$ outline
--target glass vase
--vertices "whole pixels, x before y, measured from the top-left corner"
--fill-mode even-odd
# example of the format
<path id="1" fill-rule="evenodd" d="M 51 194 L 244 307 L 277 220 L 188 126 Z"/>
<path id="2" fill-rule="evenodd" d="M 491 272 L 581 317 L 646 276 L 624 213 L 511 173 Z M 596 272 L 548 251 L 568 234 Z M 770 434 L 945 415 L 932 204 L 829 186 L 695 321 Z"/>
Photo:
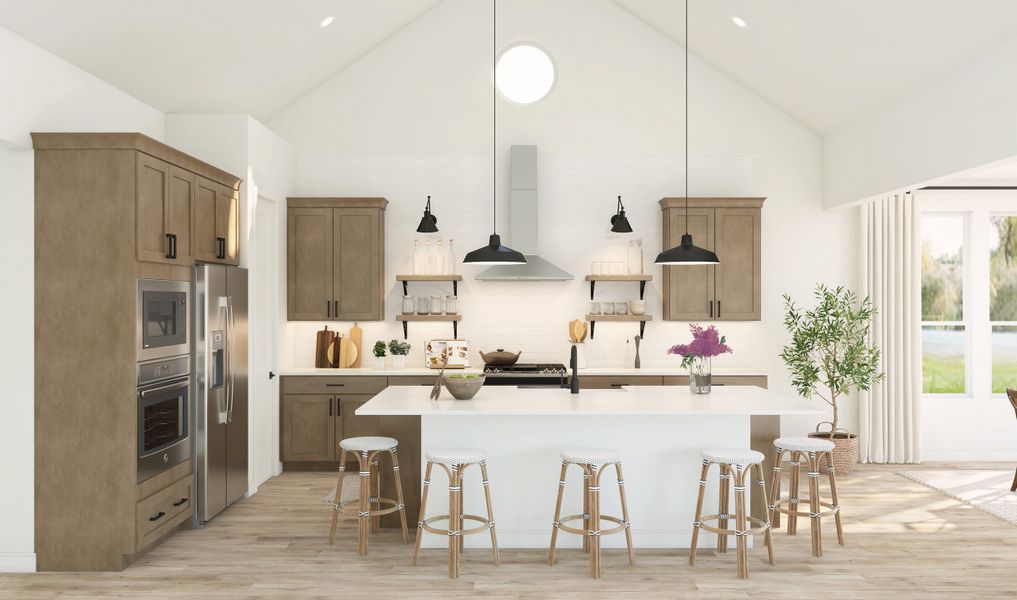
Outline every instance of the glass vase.
<path id="1" fill-rule="evenodd" d="M 690 392 L 693 394 L 709 394 L 711 391 L 711 357 L 700 357 L 694 359 L 689 368 L 689 378 Z"/>

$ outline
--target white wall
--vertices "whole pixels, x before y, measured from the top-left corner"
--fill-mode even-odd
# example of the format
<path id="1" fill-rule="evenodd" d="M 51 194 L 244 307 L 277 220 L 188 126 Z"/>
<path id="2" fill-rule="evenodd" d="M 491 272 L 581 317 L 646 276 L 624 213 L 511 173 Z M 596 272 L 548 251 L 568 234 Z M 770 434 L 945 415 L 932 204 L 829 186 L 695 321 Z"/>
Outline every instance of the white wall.
<path id="1" fill-rule="evenodd" d="M 539 145 L 540 254 L 577 276 L 574 282 L 476 282 L 473 277 L 480 269 L 461 266 L 466 278 L 459 290 L 463 320 L 459 333 L 477 348 L 522 350 L 525 361 L 563 361 L 568 353 L 566 323 L 587 311 L 590 290 L 582 279 L 592 260 L 622 258 L 627 238 L 612 238 L 607 233 L 617 194 L 622 194 L 633 226 L 645 240 L 645 263 L 657 279 L 647 287 L 648 311 L 658 319 L 647 325 L 643 365 L 678 364 L 663 353 L 669 345 L 689 339 L 688 324 L 661 322 L 660 269 L 651 266 L 661 241 L 660 197 L 683 194 L 683 49 L 606 0 L 547 2 L 521 0 L 499 6 L 499 47 L 521 38 L 534 39 L 549 49 L 560 71 L 556 87 L 546 99 L 529 107 L 498 101 L 498 160 L 499 223 L 505 223 L 509 144 Z M 267 122 L 297 150 L 297 191 L 302 195 L 385 196 L 391 201 L 386 218 L 386 322 L 364 324 L 365 345 L 402 335 L 393 317 L 399 312 L 401 292 L 393 275 L 409 272 L 412 244 L 426 195 L 431 194 L 442 238 L 454 237 L 460 260 L 467 251 L 486 243 L 491 221 L 491 131 L 490 4 L 463 0 L 447 0 Z M 763 212 L 763 320 L 758 323 L 721 323 L 736 354 L 716 360 L 715 366 L 768 371 L 774 388 L 788 391 L 785 372 L 777 356 L 783 341 L 781 293 L 807 299 L 816 281 L 851 284 L 856 280 L 854 244 L 857 225 L 853 213 L 822 211 L 822 147 L 818 136 L 758 96 L 693 56 L 690 67 L 690 195 L 767 196 Z M 639 332 L 635 324 L 601 324 L 586 351 L 590 365 L 621 365 L 626 339 Z M 285 330 L 284 359 L 291 366 L 311 366 L 316 323 L 289 323 Z M 451 336 L 448 324 L 410 324 L 411 364 L 422 362 L 423 340 Z M 636 285 L 598 285 L 598 299 L 630 299 L 637 295 Z M 855 408 L 846 406 L 848 426 L 856 426 Z M 416 285 L 410 294 L 448 290 Z M 501 225 L 504 240 L 511 246 L 511 233 Z"/>
<path id="2" fill-rule="evenodd" d="M 912 93 L 889 104 L 886 108 L 858 118 L 826 136 L 824 141 L 825 161 L 824 197 L 826 207 L 837 207 L 903 188 L 912 188 L 966 170 L 1017 156 L 1017 79 L 1013 75 L 1017 57 L 1017 39 L 982 57 L 927 84 Z"/>
<path id="3" fill-rule="evenodd" d="M 262 257 L 252 257 L 254 216 L 259 198 L 272 200 L 280 207 L 285 207 L 285 198 L 292 188 L 294 173 L 294 153 L 286 141 L 249 116 L 236 114 L 228 115 L 205 114 L 201 115 L 166 115 L 167 143 L 198 158 L 243 178 L 240 193 L 245 200 L 245 209 L 240 216 L 240 266 L 250 269 L 249 279 L 250 323 L 257 319 L 280 323 L 284 314 L 258 314 L 259 307 L 254 303 L 256 286 L 265 285 L 276 291 L 278 305 L 285 306 L 285 281 L 277 279 L 284 271 L 284 255 L 266 258 L 276 262 L 275 281 L 264 281 L 257 266 Z M 249 340 L 249 465 L 249 494 L 255 493 L 259 485 L 278 471 L 278 453 L 272 450 L 278 446 L 278 393 L 267 392 L 258 382 L 266 374 L 255 371 L 255 362 L 263 349 L 252 324 Z M 276 225 L 281 247 L 285 239 L 285 222 L 283 216 Z"/>
<path id="4" fill-rule="evenodd" d="M 0 26 L 0 135 L 0 146 L 17 150 L 0 150 L 0 192 L 5 210 L 1 225 L 3 271 L 11 289 L 19 290 L 17 294 L 7 294 L 0 303 L 0 317 L 7 339 L 0 362 L 6 393 L 0 408 L 4 430 L 0 438 L 0 479 L 3 483 L 0 504 L 0 572 L 34 570 L 34 319 L 34 251 L 34 178 L 30 131 L 139 131 L 160 140 L 164 131 L 163 114 Z"/>

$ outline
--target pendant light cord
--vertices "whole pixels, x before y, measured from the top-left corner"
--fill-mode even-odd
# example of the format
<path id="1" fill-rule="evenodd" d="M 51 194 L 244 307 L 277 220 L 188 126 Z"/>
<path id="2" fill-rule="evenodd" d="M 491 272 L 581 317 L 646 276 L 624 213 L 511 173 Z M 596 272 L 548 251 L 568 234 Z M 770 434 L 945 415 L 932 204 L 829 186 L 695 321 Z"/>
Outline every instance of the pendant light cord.
<path id="1" fill-rule="evenodd" d="M 496 76 L 497 72 L 497 45 L 496 41 L 497 29 L 497 0 L 493 0 L 492 39 L 492 71 L 493 75 L 492 94 L 493 133 L 492 140 L 492 186 L 493 208 L 493 233 L 497 234 L 497 185 L 496 181 L 497 177 L 497 84 Z"/>
<path id="2" fill-rule="evenodd" d="M 688 29 L 689 20 L 688 15 L 688 0 L 685 0 L 685 64 L 684 83 L 685 105 L 685 192 L 685 211 L 686 235 L 688 235 L 689 223 L 689 214 L 688 210 L 689 204 L 688 194 L 689 168 L 688 144 L 689 134 L 689 120 L 688 116 L 689 112 L 688 80 L 689 76 L 688 71 L 689 38 Z"/>

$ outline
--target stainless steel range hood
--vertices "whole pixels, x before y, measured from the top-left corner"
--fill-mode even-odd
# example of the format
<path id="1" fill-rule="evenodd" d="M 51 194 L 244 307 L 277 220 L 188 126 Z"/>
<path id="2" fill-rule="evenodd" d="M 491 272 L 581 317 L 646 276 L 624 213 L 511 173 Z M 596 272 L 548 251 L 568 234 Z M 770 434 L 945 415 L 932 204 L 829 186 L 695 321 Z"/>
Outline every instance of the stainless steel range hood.
<path id="1" fill-rule="evenodd" d="M 511 147 L 510 180 L 510 215 L 511 247 L 525 255 L 527 263 L 522 265 L 506 265 L 494 266 L 478 274 L 475 279 L 486 281 L 496 280 L 539 281 L 565 281 L 575 279 L 572 275 L 538 255 L 538 202 L 537 179 L 537 145 L 515 145 Z"/>

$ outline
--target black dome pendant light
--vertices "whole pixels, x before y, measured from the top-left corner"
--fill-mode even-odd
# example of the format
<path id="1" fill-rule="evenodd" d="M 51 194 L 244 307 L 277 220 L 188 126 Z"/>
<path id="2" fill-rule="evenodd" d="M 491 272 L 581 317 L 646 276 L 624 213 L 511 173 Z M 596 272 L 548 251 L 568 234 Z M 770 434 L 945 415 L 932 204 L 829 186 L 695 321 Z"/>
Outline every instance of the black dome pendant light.
<path id="1" fill-rule="evenodd" d="M 496 201 L 497 185 L 497 128 L 497 91 L 496 87 L 497 55 L 496 37 L 497 25 L 497 0 L 493 0 L 492 57 L 494 69 L 494 78 L 492 82 L 493 112 L 493 137 L 492 156 L 493 160 L 492 187 L 493 215 L 493 232 L 489 239 L 489 244 L 466 254 L 463 262 L 467 264 L 488 265 L 504 265 L 523 264 L 527 262 L 523 254 L 508 247 L 501 245 L 500 237 L 496 231 L 497 205 Z"/>
<path id="2" fill-rule="evenodd" d="M 688 48 L 689 44 L 688 27 L 688 0 L 685 0 L 685 115 L 685 219 L 686 231 L 682 236 L 680 245 L 663 251 L 656 257 L 655 264 L 662 265 L 710 265 L 719 264 L 719 259 L 714 252 L 695 246 L 691 235 L 688 231 L 688 161 L 688 130 L 689 126 L 688 115 Z"/>
<path id="3" fill-rule="evenodd" d="M 621 200 L 621 196 L 618 196 L 616 214 L 611 217 L 611 232 L 616 233 L 632 233 L 633 230 L 626 216 L 624 207 Z"/>
<path id="4" fill-rule="evenodd" d="M 416 230 L 419 233 L 435 233 L 439 231 L 436 225 L 437 218 L 431 213 L 431 196 L 428 195 L 423 216 Z"/>

